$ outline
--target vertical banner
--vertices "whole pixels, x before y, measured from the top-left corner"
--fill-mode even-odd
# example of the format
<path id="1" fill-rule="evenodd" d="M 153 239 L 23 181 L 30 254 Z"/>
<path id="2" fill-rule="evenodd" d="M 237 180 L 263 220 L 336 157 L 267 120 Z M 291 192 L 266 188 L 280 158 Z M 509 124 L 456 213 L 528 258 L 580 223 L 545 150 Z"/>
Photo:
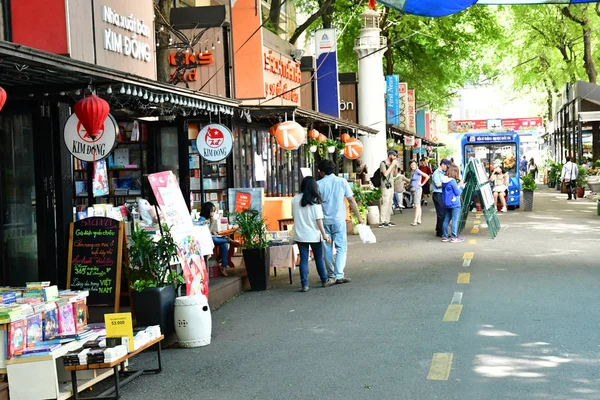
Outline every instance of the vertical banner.
<path id="1" fill-rule="evenodd" d="M 337 53 L 336 44 L 336 33 L 335 29 L 324 29 L 316 31 L 315 35 L 317 62 L 317 78 L 316 82 L 317 96 L 317 111 L 338 118 L 340 117 L 340 106 Z"/>
<path id="2" fill-rule="evenodd" d="M 172 230 L 180 230 L 191 229 L 193 225 L 192 219 L 188 208 L 176 178 L 172 171 L 164 171 L 148 175 L 148 178 L 159 207 L 164 214 L 166 221 L 160 221 L 172 227 Z"/>
<path id="3" fill-rule="evenodd" d="M 392 125 L 399 126 L 400 122 L 400 108 L 399 75 L 386 75 L 386 123 Z"/>
<path id="4" fill-rule="evenodd" d="M 417 135 L 424 137 L 425 137 L 426 128 L 425 123 L 425 109 L 421 109 L 416 111 L 416 131 Z"/>
<path id="5" fill-rule="evenodd" d="M 409 89 L 408 92 L 408 108 L 407 112 L 408 116 L 408 130 L 412 132 L 416 132 L 416 120 L 415 111 L 416 104 L 415 93 L 414 89 Z"/>
<path id="6" fill-rule="evenodd" d="M 426 111 L 425 114 L 425 138 L 429 140 L 430 138 L 430 126 L 431 128 L 430 119 L 430 112 Z"/>
<path id="7" fill-rule="evenodd" d="M 400 82 L 399 85 L 400 117 L 399 126 L 404 129 L 408 129 L 408 85 L 404 82 Z"/>

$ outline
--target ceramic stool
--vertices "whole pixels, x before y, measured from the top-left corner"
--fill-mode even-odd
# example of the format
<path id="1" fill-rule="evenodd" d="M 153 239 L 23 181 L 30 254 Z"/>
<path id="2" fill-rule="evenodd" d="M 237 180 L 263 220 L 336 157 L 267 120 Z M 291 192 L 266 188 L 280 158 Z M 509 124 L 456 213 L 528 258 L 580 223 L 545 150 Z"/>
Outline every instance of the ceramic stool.
<path id="1" fill-rule="evenodd" d="M 175 307 L 174 311 L 175 327 L 176 334 L 179 342 L 182 347 L 196 347 L 209 345 L 211 341 L 212 323 L 210 310 L 206 296 L 202 295 L 184 296 L 175 298 Z"/>

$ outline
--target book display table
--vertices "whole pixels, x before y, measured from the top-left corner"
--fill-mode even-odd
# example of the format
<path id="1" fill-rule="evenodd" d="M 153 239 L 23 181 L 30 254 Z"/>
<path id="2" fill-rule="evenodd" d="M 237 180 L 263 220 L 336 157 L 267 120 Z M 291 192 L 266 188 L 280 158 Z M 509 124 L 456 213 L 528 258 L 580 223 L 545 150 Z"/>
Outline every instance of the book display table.
<path id="1" fill-rule="evenodd" d="M 145 344 L 135 351 L 109 363 L 93 364 L 70 366 L 66 366 L 65 369 L 71 372 L 72 390 L 72 395 L 74 400 L 78 399 L 78 392 L 84 389 L 79 384 L 77 373 L 83 371 L 110 371 L 114 379 L 114 387 L 102 393 L 96 397 L 86 399 L 120 399 L 120 387 L 143 374 L 156 374 L 162 372 L 161 351 L 161 342 L 164 338 L 164 335 L 161 336 Z M 156 344 L 158 368 L 135 371 L 125 370 L 125 363 L 126 361 L 151 347 Z"/>

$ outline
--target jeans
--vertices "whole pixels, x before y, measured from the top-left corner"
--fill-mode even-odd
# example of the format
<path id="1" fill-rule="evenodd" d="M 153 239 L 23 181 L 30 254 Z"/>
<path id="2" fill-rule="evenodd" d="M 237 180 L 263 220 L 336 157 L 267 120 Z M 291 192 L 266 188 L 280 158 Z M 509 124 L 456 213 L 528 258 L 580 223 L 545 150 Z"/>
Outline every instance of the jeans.
<path id="1" fill-rule="evenodd" d="M 446 212 L 446 208 L 443 202 L 442 193 L 438 192 L 433 192 L 432 196 L 437 216 L 436 225 L 436 235 L 441 237 L 447 235 L 447 225 L 445 231 L 443 231 L 443 224 L 445 217 Z"/>
<path id="2" fill-rule="evenodd" d="M 219 237 L 213 236 L 212 239 L 215 246 L 219 247 L 221 255 L 222 261 L 222 267 L 227 269 L 228 263 L 229 240 L 230 239 L 223 237 Z"/>
<path id="3" fill-rule="evenodd" d="M 314 243 L 296 242 L 300 252 L 300 274 L 302 287 L 308 287 L 308 277 L 309 271 L 308 267 L 309 257 L 309 246 L 312 248 L 317 270 L 318 273 L 322 282 L 327 282 L 328 276 L 325 267 L 323 256 L 323 246 L 321 242 Z"/>
<path id="4" fill-rule="evenodd" d="M 461 207 L 457 207 L 453 208 L 446 208 L 445 215 L 442 228 L 443 232 L 443 237 L 447 237 L 448 227 L 450 220 L 452 220 L 452 225 L 451 229 L 452 233 L 452 238 L 458 237 L 458 227 L 461 209 Z"/>
<path id="5" fill-rule="evenodd" d="M 325 260 L 328 276 L 336 279 L 340 279 L 344 277 L 344 271 L 347 255 L 347 242 L 346 221 L 338 222 L 332 224 L 324 224 L 325 231 L 330 237 L 332 239 L 332 243 L 324 243 L 325 255 Z M 333 244 L 335 244 L 336 252 L 335 264 L 334 266 L 333 253 Z"/>
<path id="6" fill-rule="evenodd" d="M 403 207 L 401 196 L 400 198 L 400 193 L 396 192 L 394 192 L 393 199 L 393 204 L 395 208 L 400 208 L 402 205 Z"/>

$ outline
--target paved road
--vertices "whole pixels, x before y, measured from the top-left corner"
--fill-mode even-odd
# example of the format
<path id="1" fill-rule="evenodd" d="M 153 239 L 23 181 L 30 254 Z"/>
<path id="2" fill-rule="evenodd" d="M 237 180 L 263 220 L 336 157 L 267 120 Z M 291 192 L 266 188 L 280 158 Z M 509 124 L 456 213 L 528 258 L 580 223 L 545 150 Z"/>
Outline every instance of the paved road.
<path id="1" fill-rule="evenodd" d="M 352 236 L 347 272 L 354 282 L 320 289 L 313 266 L 310 276 L 314 286 L 309 293 L 298 293 L 299 283 L 291 287 L 283 276 L 276 280 L 271 291 L 245 293 L 213 314 L 213 344 L 201 349 L 168 349 L 164 354 L 165 372 L 160 376 L 143 377 L 123 389 L 123 399 L 132 400 L 153 398 L 186 399 L 513 399 L 600 399 L 600 364 L 599 257 L 600 217 L 596 215 L 596 204 L 583 200 L 568 202 L 555 191 L 546 189 L 535 193 L 534 212 L 513 211 L 499 216 L 503 227 L 497 239 L 491 240 L 484 225 L 477 235 L 470 233 L 477 215 L 471 213 L 464 236 L 468 240 L 462 244 L 442 243 L 433 236 L 434 214 L 431 206 L 425 208 L 422 226 L 411 227 L 411 210 L 393 217 L 398 227 L 375 230 L 379 243 L 365 246 Z"/>

